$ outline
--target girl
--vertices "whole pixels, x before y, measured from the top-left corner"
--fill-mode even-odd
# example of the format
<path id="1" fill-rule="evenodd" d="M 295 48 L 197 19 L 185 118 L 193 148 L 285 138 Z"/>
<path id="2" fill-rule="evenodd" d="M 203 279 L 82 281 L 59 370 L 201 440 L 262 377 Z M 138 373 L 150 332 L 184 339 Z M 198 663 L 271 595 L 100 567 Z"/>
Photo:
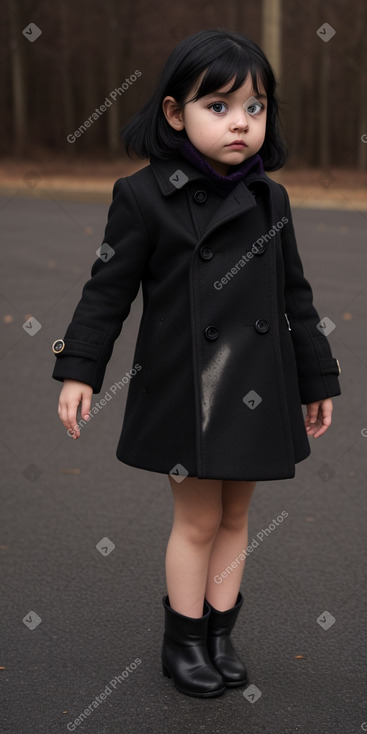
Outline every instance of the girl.
<path id="1" fill-rule="evenodd" d="M 119 460 L 133 466 L 167 474 L 174 499 L 174 519 L 166 556 L 167 595 L 163 597 L 165 628 L 162 651 L 162 670 L 183 694 L 201 697 L 219 696 L 228 687 L 247 684 L 247 670 L 229 638 L 243 601 L 240 586 L 245 564 L 249 507 L 256 481 L 295 477 L 295 464 L 310 455 L 308 436 L 321 437 L 331 424 L 332 396 L 340 395 L 338 359 L 333 358 L 298 254 L 287 191 L 264 173 L 281 168 L 287 156 L 280 136 L 274 74 L 265 55 L 255 43 L 238 33 L 209 29 L 184 39 L 170 55 L 153 96 L 123 131 L 127 153 L 150 159 L 150 165 L 115 183 L 103 244 L 64 338 L 55 341 L 52 348 L 57 357 L 52 377 L 63 381 L 58 410 L 61 421 L 75 439 L 81 434 L 76 415 L 79 403 L 87 421 L 93 393 L 99 393 L 116 338 L 142 283 L 143 310 L 130 377 L 124 420 L 116 454 Z M 304 420 L 301 404 L 308 406 Z"/>

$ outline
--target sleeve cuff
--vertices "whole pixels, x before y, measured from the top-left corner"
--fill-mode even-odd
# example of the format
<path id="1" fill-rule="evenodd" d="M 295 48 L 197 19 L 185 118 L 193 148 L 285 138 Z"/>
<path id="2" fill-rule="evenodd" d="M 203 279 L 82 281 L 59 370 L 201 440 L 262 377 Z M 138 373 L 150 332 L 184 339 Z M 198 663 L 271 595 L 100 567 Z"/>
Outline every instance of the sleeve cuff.
<path id="1" fill-rule="evenodd" d="M 339 360 L 336 358 L 329 357 L 325 357 L 320 359 L 321 365 L 321 374 L 325 375 L 326 374 L 331 374 L 340 375 L 342 371 Z"/>

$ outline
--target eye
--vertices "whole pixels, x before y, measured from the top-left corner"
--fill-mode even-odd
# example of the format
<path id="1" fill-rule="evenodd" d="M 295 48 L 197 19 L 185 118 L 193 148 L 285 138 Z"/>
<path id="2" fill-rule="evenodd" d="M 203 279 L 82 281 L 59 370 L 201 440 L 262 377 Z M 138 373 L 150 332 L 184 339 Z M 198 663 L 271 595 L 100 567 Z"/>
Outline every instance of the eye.
<path id="1" fill-rule="evenodd" d="M 264 109 L 264 105 L 260 102 L 254 98 L 252 98 L 249 102 L 244 105 L 246 112 L 253 116 L 258 114 Z"/>
<path id="2" fill-rule="evenodd" d="M 212 103 L 208 108 L 213 110 L 216 113 L 221 113 L 225 111 L 226 107 L 225 103 L 221 102 L 215 102 L 217 103 Z"/>

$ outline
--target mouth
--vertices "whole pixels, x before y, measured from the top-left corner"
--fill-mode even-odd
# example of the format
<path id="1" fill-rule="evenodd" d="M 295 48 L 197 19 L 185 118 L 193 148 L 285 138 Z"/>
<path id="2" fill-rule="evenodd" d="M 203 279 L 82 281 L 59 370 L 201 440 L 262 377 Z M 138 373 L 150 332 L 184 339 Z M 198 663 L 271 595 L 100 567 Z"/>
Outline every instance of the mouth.
<path id="1" fill-rule="evenodd" d="M 246 143 L 243 141 L 238 140 L 224 147 L 232 147 L 241 148 L 248 147 Z"/>

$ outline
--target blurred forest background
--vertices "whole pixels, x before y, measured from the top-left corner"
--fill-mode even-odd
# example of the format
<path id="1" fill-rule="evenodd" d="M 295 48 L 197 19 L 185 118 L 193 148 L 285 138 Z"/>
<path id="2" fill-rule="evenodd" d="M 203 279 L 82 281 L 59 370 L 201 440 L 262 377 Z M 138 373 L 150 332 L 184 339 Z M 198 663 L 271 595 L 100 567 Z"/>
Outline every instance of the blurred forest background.
<path id="1" fill-rule="evenodd" d="M 182 38 L 199 30 L 211 28 L 226 28 L 241 32 L 257 42 L 267 54 L 277 76 L 282 123 L 290 153 L 287 166 L 294 169 L 319 167 L 326 170 L 332 166 L 364 172 L 367 168 L 367 0 L 306 0 L 187 0 L 183 3 L 164 0 L 42 0 L 4 0 L 0 7 L 1 78 L 0 82 L 1 126 L 1 158 L 10 160 L 50 158 L 54 155 L 70 161 L 80 158 L 93 161 L 122 159 L 125 151 L 118 132 L 149 97 L 168 54 Z M 126 87 L 72 144 L 67 138 L 84 123 L 115 89 L 124 83 Z M 327 23 L 336 32 L 327 42 L 316 31 Z M 142 74 L 131 84 L 125 82 L 138 69 Z"/>

